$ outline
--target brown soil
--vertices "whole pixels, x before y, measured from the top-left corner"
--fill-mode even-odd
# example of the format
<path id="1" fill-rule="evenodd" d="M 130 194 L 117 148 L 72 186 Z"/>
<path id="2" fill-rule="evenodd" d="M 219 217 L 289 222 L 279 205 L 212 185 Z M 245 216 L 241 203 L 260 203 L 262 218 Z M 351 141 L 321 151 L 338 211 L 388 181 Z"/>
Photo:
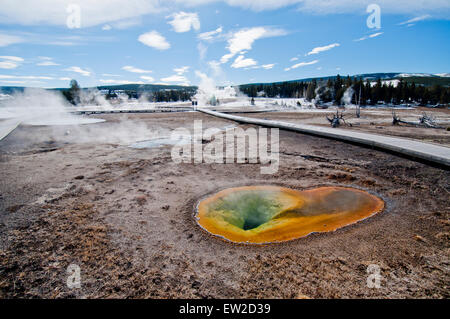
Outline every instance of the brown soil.
<path id="1" fill-rule="evenodd" d="M 107 115 L 105 119 L 114 121 L 90 126 L 90 133 L 77 143 L 76 131 L 68 136 L 56 134 L 53 127 L 21 127 L 0 143 L 0 298 L 100 298 L 398 298 L 450 298 L 449 253 L 450 219 L 449 172 L 388 154 L 339 142 L 284 131 L 280 132 L 280 170 L 275 175 L 261 175 L 258 164 L 175 164 L 171 159 L 171 146 L 143 150 L 129 148 L 126 143 L 92 142 L 111 125 L 123 119 L 123 115 Z M 278 185 L 300 190 L 324 186 L 345 186 L 361 188 L 386 200 L 386 210 L 374 217 L 331 233 L 314 234 L 304 238 L 280 244 L 261 246 L 234 245 L 207 234 L 200 229 L 193 217 L 195 205 L 206 195 L 222 189 L 246 185 Z M 195 113 L 135 115 L 131 119 L 154 129 L 172 129 L 182 126 L 191 127 L 193 119 L 202 119 L 204 127 L 224 127 L 235 123 Z M 72 263 L 81 267 L 81 289 L 68 289 L 66 269 Z M 367 288 L 367 266 L 374 263 L 381 267 L 381 289 Z"/>

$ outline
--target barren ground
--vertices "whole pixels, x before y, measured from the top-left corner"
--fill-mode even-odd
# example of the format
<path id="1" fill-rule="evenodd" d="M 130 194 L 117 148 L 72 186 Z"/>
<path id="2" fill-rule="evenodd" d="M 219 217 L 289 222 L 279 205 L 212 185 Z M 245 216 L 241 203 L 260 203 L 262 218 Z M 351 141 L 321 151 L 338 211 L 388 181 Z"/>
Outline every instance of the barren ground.
<path id="1" fill-rule="evenodd" d="M 69 127 L 57 128 L 22 126 L 0 143 L 0 298 L 100 298 L 360 298 L 450 298 L 449 250 L 450 222 L 450 172 L 389 154 L 339 142 L 285 131 L 280 132 L 280 169 L 276 175 L 260 175 L 260 165 L 250 164 L 207 165 L 176 164 L 170 159 L 171 146 L 148 149 L 134 149 L 108 138 L 108 128 L 123 119 L 124 115 L 104 115 L 109 122 L 85 126 L 91 130 L 83 135 Z M 357 187 L 378 195 L 386 201 L 386 211 L 371 218 L 332 233 L 320 233 L 286 243 L 263 246 L 242 246 L 234 245 L 207 234 L 199 228 L 193 217 L 195 204 L 204 196 L 222 189 L 241 185 L 278 185 L 299 189 L 328 185 Z M 136 123 L 164 131 L 192 124 L 193 119 L 202 119 L 205 127 L 225 127 L 236 123 L 196 113 L 142 114 L 128 117 Z M 81 267 L 81 289 L 68 289 L 66 269 L 72 263 Z M 375 263 L 381 267 L 381 289 L 367 288 L 367 266 Z M 424 139 L 448 144 L 448 132 L 442 137 L 440 132 Z M 268 113 L 256 116 L 269 118 Z"/>
<path id="2" fill-rule="evenodd" d="M 381 109 L 361 109 L 361 118 L 358 119 L 354 116 L 355 110 L 344 110 L 345 119 L 353 127 L 343 126 L 341 128 L 357 131 L 377 134 L 395 136 L 421 140 L 425 142 L 445 145 L 450 147 L 450 132 L 445 129 L 435 129 L 416 127 L 404 125 L 396 126 L 392 126 L 392 110 L 387 108 Z M 322 110 L 319 112 L 284 112 L 262 113 L 250 113 L 242 116 L 264 119 L 277 120 L 301 124 L 309 124 L 329 127 L 329 123 L 326 118 L 327 114 L 330 118 L 337 111 L 331 110 Z M 419 118 L 425 113 L 434 117 L 437 123 L 444 128 L 450 127 L 450 109 L 443 109 L 418 108 L 414 109 L 396 109 L 395 112 L 402 120 L 415 123 L 419 122 Z"/>

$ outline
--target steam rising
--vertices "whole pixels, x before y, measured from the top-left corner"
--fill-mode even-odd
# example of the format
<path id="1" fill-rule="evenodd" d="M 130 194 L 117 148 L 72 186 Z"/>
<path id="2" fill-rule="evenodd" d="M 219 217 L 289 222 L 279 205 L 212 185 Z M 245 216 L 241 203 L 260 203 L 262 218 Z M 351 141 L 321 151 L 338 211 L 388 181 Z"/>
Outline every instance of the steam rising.
<path id="1" fill-rule="evenodd" d="M 68 111 L 69 104 L 60 93 L 42 89 L 28 88 L 22 93 L 17 93 L 10 99 L 0 101 L 0 119 L 14 119 L 24 124 L 33 125 L 72 125 L 89 124 L 101 122 L 105 120 L 91 119 L 73 115 Z"/>
<path id="2" fill-rule="evenodd" d="M 209 104 L 214 100 L 225 101 L 232 99 L 236 99 L 238 97 L 238 93 L 234 87 L 228 86 L 224 88 L 218 88 L 216 85 L 214 80 L 202 72 L 196 71 L 196 76 L 200 78 L 201 80 L 197 93 L 194 97 L 198 102 L 200 106 L 205 106 Z"/>
<path id="3" fill-rule="evenodd" d="M 18 132 L 27 143 L 42 143 L 48 141 L 67 143 L 95 143 L 128 144 L 146 139 L 157 138 L 162 135 L 170 134 L 160 128 L 150 129 L 145 122 L 131 120 L 127 117 L 121 116 L 118 122 L 105 122 L 105 120 L 86 117 L 72 114 L 77 108 L 67 102 L 60 92 L 41 89 L 27 89 L 22 93 L 17 92 L 8 98 L 0 100 L 0 140 L 9 134 L 19 125 L 32 125 L 47 126 L 48 128 L 40 130 L 39 134 L 31 134 L 20 131 Z M 113 108 L 95 89 L 81 94 L 80 98 L 82 102 L 92 101 L 102 108 L 109 109 Z M 94 125 L 82 125 L 98 123 Z"/>
<path id="4" fill-rule="evenodd" d="M 343 96 L 341 101 L 347 106 L 352 104 L 352 99 L 355 92 L 353 88 L 351 87 L 349 87 L 345 92 Z"/>

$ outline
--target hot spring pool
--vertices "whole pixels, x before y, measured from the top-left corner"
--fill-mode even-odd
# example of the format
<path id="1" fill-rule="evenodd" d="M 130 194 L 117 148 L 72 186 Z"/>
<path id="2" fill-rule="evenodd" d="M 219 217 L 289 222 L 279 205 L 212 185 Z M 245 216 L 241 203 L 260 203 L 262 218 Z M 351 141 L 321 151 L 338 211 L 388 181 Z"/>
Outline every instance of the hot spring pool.
<path id="1" fill-rule="evenodd" d="M 339 187 L 323 187 L 305 191 L 301 191 L 275 186 L 248 186 L 223 190 L 203 200 L 198 204 L 196 218 L 199 225 L 209 233 L 235 243 L 261 244 L 287 241 L 303 237 L 315 232 L 330 232 L 362 220 L 382 211 L 385 203 L 380 198 L 358 189 Z"/>

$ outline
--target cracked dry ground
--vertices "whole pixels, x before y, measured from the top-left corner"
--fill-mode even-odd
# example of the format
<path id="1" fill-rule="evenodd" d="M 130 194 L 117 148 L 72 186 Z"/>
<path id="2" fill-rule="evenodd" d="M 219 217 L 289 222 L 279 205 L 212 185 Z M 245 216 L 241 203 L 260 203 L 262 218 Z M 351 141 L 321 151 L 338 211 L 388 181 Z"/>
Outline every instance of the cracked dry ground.
<path id="1" fill-rule="evenodd" d="M 260 165 L 248 164 L 210 165 L 176 164 L 170 159 L 171 146 L 139 150 L 122 145 L 103 143 L 66 143 L 47 139 L 48 127 L 22 127 L 0 143 L 0 298 L 7 298 L 344 298 L 449 298 L 449 172 L 385 153 L 329 140 L 284 131 L 280 132 L 280 169 L 276 175 L 260 175 Z M 332 233 L 317 234 L 282 244 L 263 246 L 237 246 L 208 235 L 198 227 L 193 217 L 195 205 L 205 195 L 229 187 L 258 184 L 287 186 L 296 189 L 306 189 L 325 185 L 348 186 L 364 189 L 386 200 L 386 211 L 376 216 Z M 156 127 L 163 121 L 172 128 L 182 126 L 192 115 L 178 114 L 139 116 L 134 119 Z M 81 267 L 81 289 L 69 289 L 66 284 L 67 276 L 66 269 L 72 263 Z M 367 267 L 371 264 L 380 265 L 382 278 L 380 289 L 367 289 Z M 210 126 L 222 127 L 234 123 L 202 115 L 195 115 Z M 28 135 L 41 136 L 40 140 L 27 143 L 23 138 Z"/>

